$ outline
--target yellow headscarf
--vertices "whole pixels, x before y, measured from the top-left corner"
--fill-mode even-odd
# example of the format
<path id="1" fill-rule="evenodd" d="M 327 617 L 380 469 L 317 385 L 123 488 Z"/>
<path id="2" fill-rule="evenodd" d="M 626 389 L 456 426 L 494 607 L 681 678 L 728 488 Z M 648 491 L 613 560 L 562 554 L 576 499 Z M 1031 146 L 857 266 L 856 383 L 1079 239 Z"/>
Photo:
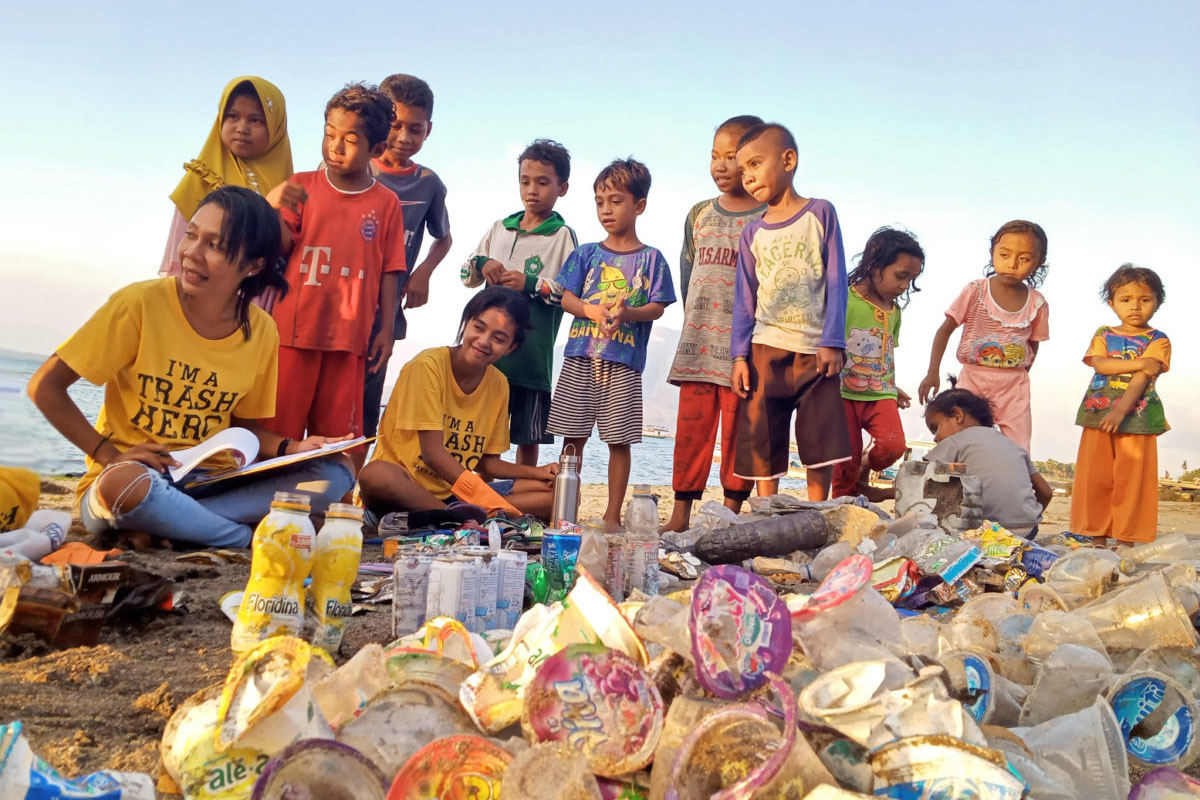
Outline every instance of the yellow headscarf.
<path id="1" fill-rule="evenodd" d="M 287 131 L 286 107 L 283 95 L 275 85 L 259 77 L 243 76 L 231 80 L 223 91 L 216 120 L 202 150 L 197 158 L 184 164 L 185 175 L 170 196 L 185 219 L 190 219 L 205 196 L 214 189 L 227 185 L 235 185 L 253 189 L 264 196 L 273 188 L 293 174 L 292 154 Z M 263 107 L 269 133 L 269 148 L 263 156 L 252 161 L 244 161 L 228 151 L 221 141 L 221 129 L 224 115 L 233 90 L 240 84 L 247 81 L 253 86 Z"/>

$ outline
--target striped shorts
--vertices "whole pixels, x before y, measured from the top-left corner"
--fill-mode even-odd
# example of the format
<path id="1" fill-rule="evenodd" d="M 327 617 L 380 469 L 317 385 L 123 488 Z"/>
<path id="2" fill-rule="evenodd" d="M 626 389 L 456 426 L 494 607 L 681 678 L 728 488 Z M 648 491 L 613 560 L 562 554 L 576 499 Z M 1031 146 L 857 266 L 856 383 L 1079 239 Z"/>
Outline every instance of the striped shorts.
<path id="1" fill-rule="evenodd" d="M 564 361 L 554 390 L 546 429 L 548 433 L 571 438 L 590 437 L 594 425 L 598 427 L 601 440 L 606 443 L 619 445 L 640 443 L 642 427 L 642 396 L 641 375 L 630 367 L 616 362 L 582 357 L 566 357 Z"/>

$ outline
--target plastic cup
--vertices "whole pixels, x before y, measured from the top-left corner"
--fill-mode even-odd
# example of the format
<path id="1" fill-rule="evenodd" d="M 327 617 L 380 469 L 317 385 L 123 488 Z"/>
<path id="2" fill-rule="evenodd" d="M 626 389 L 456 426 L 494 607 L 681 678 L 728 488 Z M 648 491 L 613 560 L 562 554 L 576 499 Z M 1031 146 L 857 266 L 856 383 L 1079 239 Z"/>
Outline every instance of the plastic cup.
<path id="1" fill-rule="evenodd" d="M 1102 698 L 1097 698 L 1090 707 L 1076 713 L 1060 716 L 1034 727 L 1012 729 L 1049 777 L 1059 785 L 1072 790 L 1072 797 L 1090 800 L 1126 800 L 1129 791 L 1128 762 L 1120 728 L 1111 708 Z"/>
<path id="2" fill-rule="evenodd" d="M 608 595 L 585 570 L 579 570 L 574 588 L 564 601 L 551 606 L 537 605 L 522 615 L 507 647 L 466 679 L 459 690 L 460 702 L 483 731 L 496 732 L 521 719 L 524 691 L 544 659 L 571 644 L 600 642 L 629 656 L 641 667 L 647 666 L 649 660 L 643 643 Z"/>
<path id="3" fill-rule="evenodd" d="M 1091 706 L 1097 696 L 1106 692 L 1112 683 L 1114 670 L 1107 657 L 1090 648 L 1076 644 L 1066 643 L 1055 648 L 1043 661 L 1031 690 L 1021 709 L 1017 722 L 1023 726 L 1034 726 L 1059 716 L 1078 712 Z"/>
<path id="4" fill-rule="evenodd" d="M 1200 718 L 1200 708 L 1194 695 L 1166 674 L 1150 671 L 1123 674 L 1113 685 L 1107 696 L 1120 726 L 1120 732 L 1131 759 L 1138 764 L 1151 767 L 1168 766 L 1178 769 L 1187 769 L 1200 754 L 1200 733 L 1197 729 Z"/>
<path id="5" fill-rule="evenodd" d="M 345 723 L 337 732 L 337 740 L 356 749 L 369 759 L 386 775 L 394 775 L 419 749 L 440 738 L 460 734 L 476 733 L 477 729 L 458 705 L 454 696 L 434 685 L 411 682 L 378 696 L 355 718 Z"/>
<path id="6" fill-rule="evenodd" d="M 1120 556 L 1105 549 L 1089 548 L 1074 551 L 1059 558 L 1048 568 L 1042 577 L 1044 584 L 1055 591 L 1071 609 L 1100 596 L 1114 587 L 1120 576 Z"/>
<path id="7" fill-rule="evenodd" d="M 1105 595 L 1071 613 L 1089 622 L 1110 652 L 1172 646 L 1195 647 L 1200 644 L 1194 627 L 1160 572 L 1156 572 L 1121 589 Z"/>
<path id="8" fill-rule="evenodd" d="M 309 739 L 294 743 L 269 761 L 264 768 L 251 793 L 251 800 L 385 800 L 388 788 L 388 779 L 375 765 L 355 749 L 331 740 Z"/>
<path id="9" fill-rule="evenodd" d="M 600 786 L 590 770 L 586 756 L 562 742 L 545 742 L 535 744 L 527 750 L 517 755 L 509 765 L 503 777 L 505 797 L 516 797 L 525 800 L 603 800 Z"/>
<path id="10" fill-rule="evenodd" d="M 997 674 L 986 657 L 974 651 L 957 651 L 946 654 L 937 662 L 945 669 L 952 696 L 960 701 L 973 718 L 981 724 L 1011 725 L 1016 723 L 1028 691 L 1027 687 L 1020 686 Z"/>
<path id="11" fill-rule="evenodd" d="M 979 744 L 985 741 L 978 725 L 959 702 L 950 698 L 941 679 L 943 670 L 938 666 L 925 667 L 917 676 L 904 667 L 885 660 L 852 663 L 821 674 L 799 693 L 798 704 L 801 719 L 807 723 L 832 729 L 863 747 L 874 748 L 898 738 L 922 735 L 943 734 Z"/>
<path id="12" fill-rule="evenodd" d="M 983 800 L 1018 800 L 1024 795 L 1025 783 L 1008 771 L 1006 760 L 1001 752 L 941 736 L 913 736 L 886 744 L 871 753 L 870 764 L 876 779 L 874 791 L 878 795 L 901 798 L 950 797 Z"/>
<path id="13" fill-rule="evenodd" d="M 692 654 L 700 684 L 719 697 L 734 699 L 766 683 L 768 672 L 782 673 L 792 650 L 792 626 L 788 608 L 766 581 L 753 573 L 735 566 L 722 565 L 707 569 L 693 590 L 689 622 L 692 635 Z"/>
<path id="14" fill-rule="evenodd" d="M 1129 800 L 1184 800 L 1184 798 L 1200 797 L 1200 780 L 1188 776 L 1176 770 L 1164 767 L 1152 771 L 1146 774 L 1129 795 Z"/>
<path id="15" fill-rule="evenodd" d="M 444 738 L 430 743 L 413 755 L 396 775 L 387 796 L 387 800 L 429 800 L 433 798 L 445 798 L 451 800 L 474 798 L 494 798 L 502 796 L 503 775 L 513 758 L 511 754 L 490 741 L 477 736 L 464 735 Z"/>
<path id="16" fill-rule="evenodd" d="M 649 677 L 626 655 L 601 645 L 578 644 L 568 646 L 542 663 L 534 679 L 526 688 L 521 724 L 528 739 L 535 741 L 562 741 L 586 757 L 592 773 L 613 778 L 640 769 L 651 761 L 663 726 L 664 706 L 658 690 Z"/>

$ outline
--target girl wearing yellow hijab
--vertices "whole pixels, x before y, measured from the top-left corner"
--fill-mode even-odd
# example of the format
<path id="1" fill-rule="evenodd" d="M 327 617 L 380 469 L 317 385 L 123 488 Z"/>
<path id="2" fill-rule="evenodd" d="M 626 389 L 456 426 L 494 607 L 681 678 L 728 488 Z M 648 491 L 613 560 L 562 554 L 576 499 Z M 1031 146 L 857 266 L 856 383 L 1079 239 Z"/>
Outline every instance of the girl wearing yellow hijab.
<path id="1" fill-rule="evenodd" d="M 198 157 L 184 164 L 185 175 L 170 196 L 176 207 L 160 271 L 160 275 L 179 275 L 179 245 L 186 232 L 187 224 L 206 195 L 214 189 L 229 185 L 246 187 L 263 196 L 293 174 L 291 149 L 287 131 L 286 109 L 283 95 L 275 85 L 259 77 L 243 76 L 232 80 L 224 88 L 215 122 Z"/>

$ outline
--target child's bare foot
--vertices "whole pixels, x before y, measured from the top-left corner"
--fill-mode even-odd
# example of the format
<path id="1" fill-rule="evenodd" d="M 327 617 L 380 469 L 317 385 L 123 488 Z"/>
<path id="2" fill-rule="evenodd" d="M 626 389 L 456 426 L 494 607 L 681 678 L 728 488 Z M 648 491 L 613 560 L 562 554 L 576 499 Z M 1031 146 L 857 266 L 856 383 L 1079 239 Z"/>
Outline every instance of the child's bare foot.
<path id="1" fill-rule="evenodd" d="M 869 484 L 870 475 L 871 471 L 869 461 L 866 453 L 864 453 L 857 479 L 857 483 Z"/>
<path id="2" fill-rule="evenodd" d="M 614 519 L 607 516 L 604 517 L 605 529 L 607 533 L 620 533 L 623 529 L 619 518 Z"/>
<path id="3" fill-rule="evenodd" d="M 659 533 L 670 532 L 668 531 L 681 532 L 688 528 L 690 521 L 690 502 L 677 500 L 673 506 L 671 518 L 659 528 Z"/>
<path id="4" fill-rule="evenodd" d="M 855 491 L 866 498 L 869 502 L 878 503 L 891 499 L 895 497 L 894 489 L 873 486 L 865 481 L 861 481 L 855 486 Z"/>

